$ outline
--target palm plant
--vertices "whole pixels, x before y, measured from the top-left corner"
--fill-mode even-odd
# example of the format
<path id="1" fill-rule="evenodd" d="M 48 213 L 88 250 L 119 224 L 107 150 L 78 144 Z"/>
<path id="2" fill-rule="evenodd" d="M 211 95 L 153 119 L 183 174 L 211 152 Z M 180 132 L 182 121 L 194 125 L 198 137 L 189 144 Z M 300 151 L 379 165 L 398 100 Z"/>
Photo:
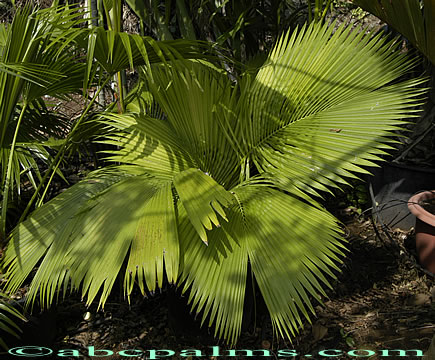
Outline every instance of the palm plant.
<path id="1" fill-rule="evenodd" d="M 33 269 L 38 266 L 28 294 L 29 304 L 38 298 L 45 307 L 71 291 L 80 289 L 88 304 L 98 297 L 100 306 L 104 305 L 119 274 L 124 277 L 125 294 L 129 297 L 136 282 L 143 293 L 152 292 L 167 280 L 189 290 L 192 308 L 214 327 L 217 335 L 234 344 L 240 334 L 247 277 L 250 268 L 268 308 L 275 328 L 280 335 L 292 337 L 314 311 L 312 300 L 319 301 L 343 256 L 345 247 L 338 222 L 316 199 L 324 192 L 347 184 L 346 178 L 356 177 L 393 147 L 391 136 L 413 112 L 415 105 L 421 102 L 421 80 L 397 81 L 413 65 L 413 61 L 397 52 L 392 44 L 343 27 L 333 32 L 333 27 L 313 23 L 297 31 L 282 36 L 262 67 L 256 73 L 246 72 L 235 84 L 223 71 L 204 61 L 168 62 L 165 66 L 148 64 L 124 114 L 104 113 L 98 122 L 107 129 L 102 143 L 116 146 L 108 153 L 113 165 L 94 171 L 85 179 L 42 206 L 12 231 L 3 264 L 7 269 L 7 290 L 14 291 L 26 280 Z"/>
<path id="2" fill-rule="evenodd" d="M 0 27 L 0 62 L 2 69 L 0 76 L 1 89 L 0 96 L 0 160 L 1 170 L 0 179 L 2 199 L 0 225 L 0 240 L 5 240 L 6 218 L 10 195 L 19 194 L 22 174 L 26 174 L 32 186 L 36 188 L 41 178 L 36 161 L 36 157 L 48 163 L 51 157 L 47 150 L 48 144 L 43 143 L 51 137 L 61 138 L 68 128 L 68 124 L 59 116 L 55 121 L 42 100 L 45 95 L 53 95 L 61 98 L 79 88 L 83 78 L 84 64 L 78 63 L 69 52 L 58 52 L 59 44 L 64 42 L 70 31 L 60 32 L 59 26 L 67 21 L 70 26 L 78 25 L 77 15 L 70 11 L 59 12 L 49 11 L 34 12 L 27 6 L 18 10 L 10 27 Z"/>

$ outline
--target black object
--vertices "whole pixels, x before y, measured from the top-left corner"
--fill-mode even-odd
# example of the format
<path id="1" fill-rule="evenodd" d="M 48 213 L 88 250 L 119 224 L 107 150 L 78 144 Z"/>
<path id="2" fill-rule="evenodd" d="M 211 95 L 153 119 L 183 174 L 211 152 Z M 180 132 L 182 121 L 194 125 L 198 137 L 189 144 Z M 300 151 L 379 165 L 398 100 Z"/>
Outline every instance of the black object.
<path id="1" fill-rule="evenodd" d="M 373 192 L 375 202 L 373 205 L 373 212 L 383 223 L 391 228 L 400 228 L 404 230 L 408 230 L 415 225 L 415 218 L 410 213 L 407 207 L 407 203 L 410 197 L 416 193 L 422 191 L 435 189 L 435 169 L 414 167 L 393 163 L 386 163 L 380 168 L 373 168 L 369 171 L 374 175 L 368 179 L 368 181 Z"/>

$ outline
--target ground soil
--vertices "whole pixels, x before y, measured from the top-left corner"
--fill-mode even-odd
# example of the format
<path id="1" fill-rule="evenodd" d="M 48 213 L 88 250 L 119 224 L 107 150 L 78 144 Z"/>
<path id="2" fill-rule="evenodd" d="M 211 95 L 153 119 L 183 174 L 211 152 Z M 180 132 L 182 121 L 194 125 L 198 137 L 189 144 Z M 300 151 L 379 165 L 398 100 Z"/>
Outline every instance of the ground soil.
<path id="1" fill-rule="evenodd" d="M 312 324 L 307 323 L 297 336 L 291 342 L 279 338 L 274 334 L 270 320 L 262 307 L 258 306 L 256 319 L 246 322 L 240 341 L 236 346 L 229 347 L 214 337 L 210 329 L 200 327 L 190 314 L 184 298 L 179 299 L 172 289 L 166 289 L 152 297 L 144 298 L 138 294 L 132 297 L 130 305 L 123 298 L 121 291 L 115 290 L 103 311 L 97 311 L 96 304 L 87 309 L 77 296 L 69 297 L 50 312 L 35 316 L 33 333 L 27 334 L 20 344 L 29 345 L 36 342 L 55 349 L 77 349 L 85 355 L 89 345 L 99 349 L 109 349 L 115 352 L 125 349 L 135 349 L 144 351 L 152 349 L 171 349 L 178 352 L 184 349 L 197 349 L 203 351 L 204 356 L 198 359 L 213 359 L 211 346 L 220 346 L 222 356 L 226 349 L 268 349 L 273 358 L 278 358 L 280 349 L 294 349 L 300 354 L 312 354 L 311 359 L 322 359 L 327 357 L 314 356 L 319 350 L 338 349 L 345 353 L 353 349 L 365 349 L 377 352 L 388 349 L 419 349 L 426 351 L 435 332 L 435 282 L 433 276 L 423 271 L 416 263 L 412 231 L 390 230 L 388 238 L 384 229 L 374 227 L 370 220 L 358 216 L 350 207 L 339 212 L 350 251 L 342 266 L 337 278 L 331 282 L 333 288 L 327 291 L 329 298 L 324 298 L 324 303 L 316 305 L 317 316 L 312 319 Z M 106 359 L 125 359 L 126 356 L 113 356 L 100 357 Z M 350 359 L 356 357 L 341 355 L 334 359 Z M 386 359 L 374 355 L 371 359 Z M 310 358 L 298 355 L 295 359 Z M 391 356 L 390 359 L 403 358 Z M 91 358 L 84 356 L 80 359 Z"/>

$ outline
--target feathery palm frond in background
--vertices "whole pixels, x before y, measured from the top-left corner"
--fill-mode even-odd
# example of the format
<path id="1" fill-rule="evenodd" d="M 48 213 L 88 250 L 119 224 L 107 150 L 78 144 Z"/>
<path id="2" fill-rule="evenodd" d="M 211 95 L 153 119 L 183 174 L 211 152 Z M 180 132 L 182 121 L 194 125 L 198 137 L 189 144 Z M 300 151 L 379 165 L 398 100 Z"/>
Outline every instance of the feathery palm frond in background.
<path id="1" fill-rule="evenodd" d="M 67 130 L 61 119 L 54 121 L 41 99 L 46 95 L 63 97 L 79 88 L 82 80 L 84 65 L 77 62 L 73 54 L 59 51 L 59 44 L 67 38 L 70 31 L 59 33 L 59 26 L 74 26 L 81 22 L 75 10 L 55 11 L 51 9 L 36 12 L 28 6 L 17 10 L 12 23 L 7 28 L 1 27 L 2 37 L 0 64 L 3 70 L 0 74 L 0 129 L 1 193 L 3 198 L 1 206 L 0 239 L 4 241 L 6 229 L 6 220 L 9 196 L 15 196 L 20 191 L 21 173 L 25 173 L 34 187 L 42 179 L 35 158 L 35 154 L 44 161 L 49 163 L 51 156 L 42 142 L 52 136 L 58 136 Z"/>

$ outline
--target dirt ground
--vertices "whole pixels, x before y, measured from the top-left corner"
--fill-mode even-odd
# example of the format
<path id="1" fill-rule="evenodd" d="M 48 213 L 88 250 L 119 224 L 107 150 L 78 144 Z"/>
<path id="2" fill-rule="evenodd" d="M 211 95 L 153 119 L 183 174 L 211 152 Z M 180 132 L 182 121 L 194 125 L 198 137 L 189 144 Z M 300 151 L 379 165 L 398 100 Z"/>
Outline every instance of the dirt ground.
<path id="1" fill-rule="evenodd" d="M 212 346 L 219 346 L 221 358 L 225 358 L 225 349 L 266 349 L 273 359 L 283 358 L 283 349 L 292 349 L 301 355 L 286 358 L 300 359 L 304 358 L 319 359 L 328 358 L 317 355 L 319 351 L 329 349 L 341 350 L 342 353 L 327 353 L 337 359 L 352 359 L 358 356 L 342 355 L 354 349 L 366 349 L 360 355 L 369 359 L 404 358 L 397 356 L 379 356 L 380 350 L 415 349 L 427 350 L 435 331 L 435 280 L 416 264 L 413 233 L 399 230 L 390 231 L 390 239 L 379 227 L 376 232 L 370 219 L 360 217 L 349 207 L 338 214 L 343 223 L 350 252 L 342 267 L 342 271 L 334 281 L 323 304 L 316 305 L 317 317 L 313 318 L 312 324 L 307 323 L 292 343 L 278 338 L 273 332 L 270 320 L 262 307 L 258 305 L 256 317 L 247 322 L 239 342 L 236 346 L 230 347 L 213 337 L 210 329 L 200 327 L 189 313 L 189 307 L 175 296 L 173 289 L 166 289 L 153 297 L 145 298 L 138 294 L 132 298 L 130 305 L 124 300 L 121 291 L 115 291 L 102 311 L 96 312 L 96 304 L 87 309 L 77 296 L 69 298 L 54 309 L 41 315 L 34 315 L 19 345 L 43 345 L 55 349 L 78 349 L 82 355 L 80 359 L 97 359 L 85 356 L 89 346 L 113 351 L 115 355 L 103 357 L 104 353 L 95 353 L 105 359 L 124 359 L 127 357 L 115 354 L 121 350 L 134 349 L 146 352 L 151 349 L 169 349 L 176 351 L 176 355 L 165 358 L 180 358 L 180 351 L 187 349 L 202 350 L 202 357 L 189 356 L 185 359 L 215 359 Z M 144 355 L 132 358 L 146 359 Z M 254 358 L 268 358 L 261 355 Z M 64 358 L 78 358 L 73 356 Z"/>

